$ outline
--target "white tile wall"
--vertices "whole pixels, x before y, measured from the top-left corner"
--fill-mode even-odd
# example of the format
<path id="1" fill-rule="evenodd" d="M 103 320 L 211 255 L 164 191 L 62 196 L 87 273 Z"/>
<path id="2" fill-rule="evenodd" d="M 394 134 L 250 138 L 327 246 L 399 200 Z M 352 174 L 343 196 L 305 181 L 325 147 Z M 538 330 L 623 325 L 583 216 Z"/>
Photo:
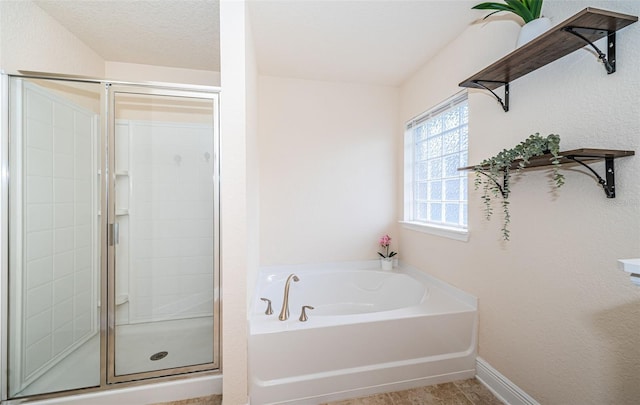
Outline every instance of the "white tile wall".
<path id="1" fill-rule="evenodd" d="M 32 344 L 26 352 L 26 366 L 25 371 L 30 374 L 36 371 L 41 368 L 44 364 L 44 359 L 48 359 L 52 357 L 52 341 L 51 336 L 49 333 L 46 337 L 37 342 Z"/>
<path id="2" fill-rule="evenodd" d="M 93 145 L 93 114 L 72 105 L 38 87 L 27 84 L 24 88 L 24 124 L 26 140 L 24 152 L 16 151 L 17 155 L 23 154 L 23 182 L 26 193 L 21 203 L 24 211 L 24 262 L 22 267 L 25 271 L 22 294 L 24 306 L 24 333 L 20 339 L 26 362 L 20 368 L 23 385 L 35 379 L 69 351 L 89 338 L 97 331 L 97 301 L 95 284 L 97 277 L 92 258 L 95 254 L 92 233 L 98 216 L 92 206 L 96 200 L 90 180 L 95 172 Z"/>
<path id="3" fill-rule="evenodd" d="M 30 204 L 44 203 L 48 204 L 53 202 L 53 179 L 51 178 L 34 176 L 29 176 L 29 180 L 26 185 L 27 195 L 27 199 Z"/>
<path id="4" fill-rule="evenodd" d="M 25 125 L 26 129 L 27 146 L 44 150 L 52 150 L 53 144 L 51 133 L 52 129 L 51 127 L 52 121 L 42 122 L 29 118 Z M 33 96 L 27 101 L 30 105 L 35 96 Z M 28 105 L 27 108 L 34 108 Z"/>
<path id="5" fill-rule="evenodd" d="M 31 289 L 47 283 L 47 284 L 51 283 L 53 275 L 52 272 L 53 267 L 52 262 L 52 256 L 48 256 L 41 259 L 37 259 L 30 261 L 26 267 L 27 279 L 26 288 Z"/>
<path id="6" fill-rule="evenodd" d="M 50 309 L 52 300 L 53 293 L 51 283 L 44 283 L 46 284 L 27 290 L 26 302 L 26 315 L 27 319 L 40 314 Z M 49 320 L 45 324 L 50 325 Z M 31 337 L 32 341 L 37 338 Z"/>
<path id="7" fill-rule="evenodd" d="M 66 323 L 61 323 L 58 327 L 54 329 L 53 336 L 53 342 L 52 340 L 53 350 L 52 355 L 55 356 L 60 354 L 73 345 L 74 340 L 73 335 L 73 322 L 68 322 Z M 72 310 L 69 307 L 68 310 Z"/>
<path id="8" fill-rule="evenodd" d="M 53 251 L 53 231 L 49 230 L 47 231 L 28 232 L 26 236 L 26 253 L 27 265 L 32 260 L 51 256 Z"/>
<path id="9" fill-rule="evenodd" d="M 74 274 L 69 274 L 65 276 L 58 278 L 54 281 L 54 305 L 58 305 L 62 302 L 69 299 L 73 299 L 74 285 Z"/>
<path id="10" fill-rule="evenodd" d="M 27 216 L 26 220 L 27 232 L 40 231 L 48 230 L 52 228 L 53 220 L 53 208 L 51 204 L 33 204 L 27 207 Z"/>
<path id="11" fill-rule="evenodd" d="M 25 341 L 29 347 L 45 338 L 49 337 L 51 330 L 51 324 L 50 320 L 52 313 L 50 310 L 46 310 L 28 318 L 26 325 L 27 329 L 30 331 Z M 40 359 L 39 364 L 44 364 L 45 359 Z M 26 350 L 27 356 L 29 355 L 29 350 Z"/>
<path id="12" fill-rule="evenodd" d="M 129 134 L 129 176 L 133 186 L 130 198 L 130 297 L 130 322 L 139 322 L 212 315 L 213 305 L 213 221 L 214 217 L 213 190 L 213 132 L 211 127 L 189 124 L 140 122 L 133 121 L 125 123 Z"/>

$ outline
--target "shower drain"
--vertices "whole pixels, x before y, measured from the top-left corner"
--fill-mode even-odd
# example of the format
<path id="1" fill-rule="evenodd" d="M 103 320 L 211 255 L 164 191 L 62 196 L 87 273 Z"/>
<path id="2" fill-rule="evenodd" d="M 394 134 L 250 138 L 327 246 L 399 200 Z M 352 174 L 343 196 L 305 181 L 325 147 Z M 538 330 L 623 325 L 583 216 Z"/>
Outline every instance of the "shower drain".
<path id="1" fill-rule="evenodd" d="M 164 358 L 168 355 L 168 352 L 166 351 L 162 351 L 157 353 L 156 353 L 151 356 L 150 355 L 150 360 L 155 361 L 160 360 Z"/>

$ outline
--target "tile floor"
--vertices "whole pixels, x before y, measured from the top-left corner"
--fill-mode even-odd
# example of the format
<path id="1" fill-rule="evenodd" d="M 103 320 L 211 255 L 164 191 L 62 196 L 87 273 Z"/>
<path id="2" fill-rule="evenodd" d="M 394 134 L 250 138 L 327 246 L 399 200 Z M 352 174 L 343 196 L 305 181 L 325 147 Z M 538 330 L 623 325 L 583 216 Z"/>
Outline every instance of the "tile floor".
<path id="1" fill-rule="evenodd" d="M 408 390 L 379 394 L 367 397 L 334 402 L 325 405 L 504 405 L 489 390 L 476 379 L 468 379 L 455 382 L 416 388 Z"/>
<path id="2" fill-rule="evenodd" d="M 379 394 L 361 398 L 332 402 L 324 405 L 504 405 L 489 390 L 475 378 L 448 383 L 416 388 L 408 390 Z M 214 396 L 190 399 L 181 401 L 163 403 L 154 405 L 221 405 L 222 396 Z"/>
<path id="3" fill-rule="evenodd" d="M 222 405 L 222 395 L 213 395 L 211 396 L 192 398 L 180 401 L 157 403 L 151 405 Z"/>

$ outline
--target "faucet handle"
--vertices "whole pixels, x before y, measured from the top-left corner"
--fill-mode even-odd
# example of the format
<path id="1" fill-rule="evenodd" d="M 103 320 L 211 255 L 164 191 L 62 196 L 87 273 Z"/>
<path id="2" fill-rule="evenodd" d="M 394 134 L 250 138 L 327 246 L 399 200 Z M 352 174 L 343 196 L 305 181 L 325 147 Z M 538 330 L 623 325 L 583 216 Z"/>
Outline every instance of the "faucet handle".
<path id="1" fill-rule="evenodd" d="M 304 322 L 308 321 L 308 317 L 306 313 L 306 309 L 310 309 L 313 310 L 314 308 L 313 306 L 309 306 L 305 305 L 306 306 L 302 306 L 302 309 L 300 317 L 299 316 L 299 321 Z"/>
<path id="2" fill-rule="evenodd" d="M 273 314 L 272 303 L 271 305 L 271 300 L 270 300 L 266 298 L 259 298 L 263 301 L 267 303 L 267 307 L 265 311 L 266 316 L 267 315 L 269 315 Z"/>

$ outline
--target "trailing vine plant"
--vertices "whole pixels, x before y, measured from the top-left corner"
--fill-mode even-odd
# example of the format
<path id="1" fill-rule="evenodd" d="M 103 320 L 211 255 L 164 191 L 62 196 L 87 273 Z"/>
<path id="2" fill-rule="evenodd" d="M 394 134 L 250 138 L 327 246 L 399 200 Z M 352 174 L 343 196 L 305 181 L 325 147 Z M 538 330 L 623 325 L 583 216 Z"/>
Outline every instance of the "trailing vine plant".
<path id="1" fill-rule="evenodd" d="M 564 184 L 564 175 L 559 172 L 560 164 L 559 148 L 560 136 L 555 134 L 551 134 L 545 137 L 535 133 L 510 150 L 505 149 L 492 158 L 486 159 L 474 167 L 475 177 L 474 185 L 476 190 L 482 187 L 483 193 L 481 197 L 484 203 L 484 213 L 487 220 L 493 215 L 492 200 L 502 196 L 501 205 L 504 217 L 502 232 L 503 240 L 508 241 L 510 235 L 509 226 L 510 220 L 509 203 L 508 199 L 511 191 L 509 181 L 513 171 L 518 172 L 529 164 L 532 157 L 548 154 L 552 155 L 549 158 L 553 166 L 553 181 L 558 188 Z"/>

